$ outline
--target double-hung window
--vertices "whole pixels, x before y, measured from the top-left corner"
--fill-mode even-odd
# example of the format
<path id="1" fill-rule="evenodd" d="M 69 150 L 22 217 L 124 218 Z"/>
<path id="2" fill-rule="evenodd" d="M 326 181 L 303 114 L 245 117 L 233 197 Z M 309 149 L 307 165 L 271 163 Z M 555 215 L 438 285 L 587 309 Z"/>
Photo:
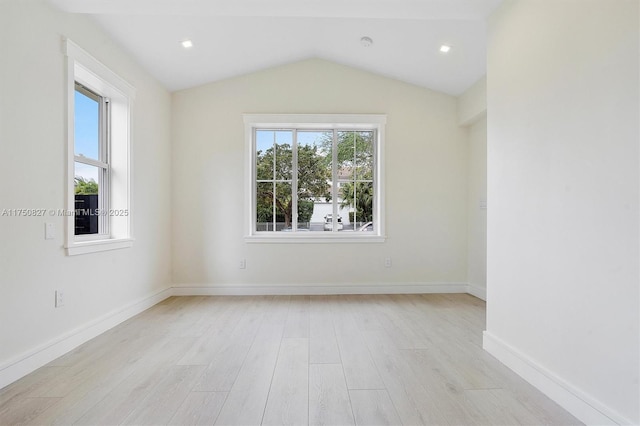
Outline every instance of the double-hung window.
<path id="1" fill-rule="evenodd" d="M 109 222 L 106 216 L 99 213 L 109 210 L 109 153 L 110 103 L 109 99 L 96 93 L 79 82 L 75 82 L 74 104 L 74 234 L 79 241 L 82 234 L 85 240 L 93 239 L 97 236 L 105 237 L 109 236 Z"/>
<path id="2" fill-rule="evenodd" d="M 246 238 L 248 242 L 345 242 L 384 241 L 383 150 L 385 115 L 291 115 L 247 114 L 244 118 L 246 127 L 248 170 L 246 218 L 248 231 Z"/>
<path id="3" fill-rule="evenodd" d="M 66 219 L 66 237 L 65 246 L 69 255 L 130 247 L 132 243 L 131 230 L 131 204 L 130 129 L 131 111 L 135 89 L 112 71 L 70 40 L 65 40 L 64 45 L 67 62 L 67 196 L 66 209 L 62 210 Z"/>

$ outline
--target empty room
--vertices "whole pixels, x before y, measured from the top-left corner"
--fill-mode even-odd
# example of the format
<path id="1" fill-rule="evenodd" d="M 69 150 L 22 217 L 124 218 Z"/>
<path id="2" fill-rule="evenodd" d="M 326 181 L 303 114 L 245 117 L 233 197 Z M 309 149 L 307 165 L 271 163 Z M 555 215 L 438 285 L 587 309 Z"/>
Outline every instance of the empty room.
<path id="1" fill-rule="evenodd" d="M 0 0 L 0 425 L 195 425 L 640 425 L 640 4 L 639 0 Z"/>

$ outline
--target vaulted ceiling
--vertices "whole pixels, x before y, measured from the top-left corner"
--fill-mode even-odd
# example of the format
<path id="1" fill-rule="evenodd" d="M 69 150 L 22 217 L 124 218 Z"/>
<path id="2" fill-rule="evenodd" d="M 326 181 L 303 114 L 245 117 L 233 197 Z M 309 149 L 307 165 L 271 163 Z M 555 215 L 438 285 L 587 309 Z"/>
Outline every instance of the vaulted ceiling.
<path id="1" fill-rule="evenodd" d="M 55 5 L 66 12 L 88 14 L 139 61 L 144 67 L 171 91 L 179 90 L 300 60 L 316 57 L 354 67 L 453 95 L 459 95 L 486 73 L 486 18 L 502 0 L 49 0 Z M 369 47 L 362 46 L 361 37 L 368 37 L 374 41 Z M 188 38 L 193 41 L 193 47 L 186 49 L 180 43 Z M 438 49 L 444 44 L 452 49 L 445 54 Z"/>

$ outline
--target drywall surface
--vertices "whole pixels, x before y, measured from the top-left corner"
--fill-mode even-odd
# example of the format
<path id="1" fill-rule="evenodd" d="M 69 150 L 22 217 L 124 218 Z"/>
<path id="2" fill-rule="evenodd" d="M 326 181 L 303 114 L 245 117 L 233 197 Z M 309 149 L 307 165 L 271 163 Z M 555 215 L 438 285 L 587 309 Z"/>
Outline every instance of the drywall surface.
<path id="1" fill-rule="evenodd" d="M 487 88 L 488 110 L 488 295 L 487 334 L 568 391 L 566 400 L 576 397 L 587 404 L 573 413 L 584 419 L 590 418 L 588 405 L 613 422 L 640 424 L 639 403 L 639 231 L 639 72 L 638 1 L 566 1 L 548 2 L 506 1 L 492 18 L 489 27 Z"/>
<path id="2" fill-rule="evenodd" d="M 486 265 L 487 200 L 487 126 L 486 115 L 483 114 L 475 123 L 468 127 L 469 146 L 468 177 L 468 281 L 471 293 L 486 300 Z"/>
<path id="3" fill-rule="evenodd" d="M 303 288 L 315 284 L 349 284 L 466 283 L 466 264 L 467 145 L 465 131 L 457 126 L 456 101 L 453 97 L 322 60 L 312 59 L 174 93 L 172 131 L 174 280 L 177 285 L 216 286 L 231 284 L 260 286 L 287 285 Z M 242 113 L 364 113 L 387 114 L 386 139 L 386 242 L 365 244 L 252 244 L 244 242 L 245 166 L 245 141 Z M 384 268 L 384 257 L 392 257 L 392 268 Z M 240 259 L 246 259 L 246 269 L 239 269 Z"/>
<path id="4" fill-rule="evenodd" d="M 66 59 L 62 49 L 62 37 L 66 36 L 106 65 L 136 88 L 132 127 L 133 236 L 135 240 L 132 248 L 68 257 L 64 249 L 64 217 L 47 213 L 46 217 L 0 216 L 0 370 L 8 368 L 40 350 L 83 330 L 106 316 L 114 314 L 171 286 L 170 255 L 170 94 L 138 66 L 95 25 L 83 16 L 61 13 L 42 1 L 18 1 L 0 1 L 0 55 L 2 63 L 0 70 L 0 209 L 65 209 L 66 167 L 66 102 L 65 97 Z M 65 306 L 58 308 L 54 307 L 54 290 L 64 290 Z M 55 239 L 45 240 L 45 222 L 54 224 Z"/>
<path id="5" fill-rule="evenodd" d="M 473 123 L 486 115 L 487 106 L 486 91 L 486 75 L 475 83 L 458 98 L 458 120 L 460 125 L 466 126 Z"/>

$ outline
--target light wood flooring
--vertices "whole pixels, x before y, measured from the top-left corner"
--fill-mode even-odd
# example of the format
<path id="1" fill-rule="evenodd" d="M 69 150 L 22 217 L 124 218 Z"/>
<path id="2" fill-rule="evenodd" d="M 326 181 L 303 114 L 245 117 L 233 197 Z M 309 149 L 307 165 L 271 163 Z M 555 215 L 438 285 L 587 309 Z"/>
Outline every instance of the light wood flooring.
<path id="1" fill-rule="evenodd" d="M 581 424 L 573 417 L 482 350 L 481 338 L 485 323 L 485 303 L 467 294 L 445 295 L 425 295 L 194 297 L 172 297 L 131 319 L 0 391 L 0 424 L 117 425 L 121 424 L 150 425 L 170 424 L 271 425 L 458 425 Z"/>

